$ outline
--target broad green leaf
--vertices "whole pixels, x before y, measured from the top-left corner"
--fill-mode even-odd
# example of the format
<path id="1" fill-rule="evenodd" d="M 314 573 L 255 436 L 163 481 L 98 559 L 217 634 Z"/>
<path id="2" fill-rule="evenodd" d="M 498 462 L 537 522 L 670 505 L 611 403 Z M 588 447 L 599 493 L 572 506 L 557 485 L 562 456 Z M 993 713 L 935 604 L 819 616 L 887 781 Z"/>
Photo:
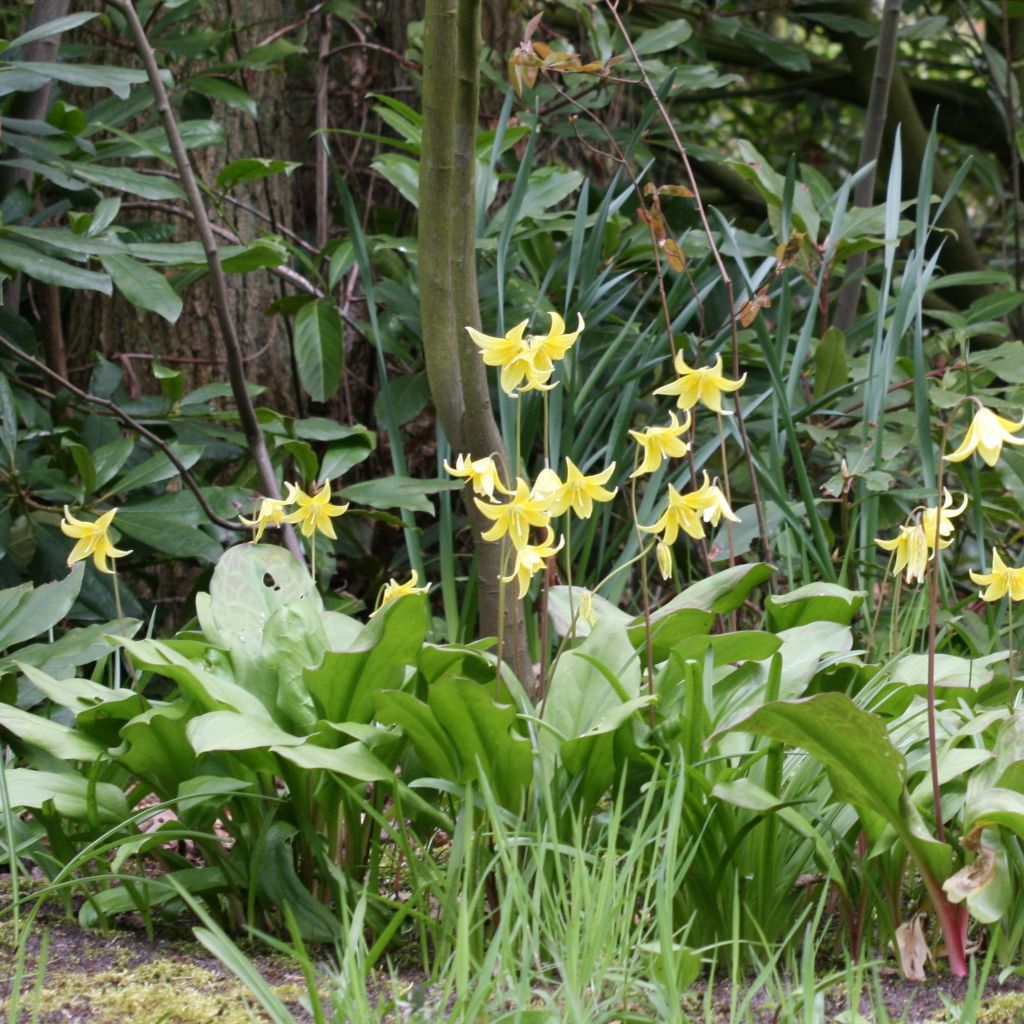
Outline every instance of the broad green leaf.
<path id="1" fill-rule="evenodd" d="M 278 159 L 258 158 L 246 158 L 230 161 L 217 176 L 216 183 L 218 188 L 229 190 L 237 185 L 265 178 L 282 173 L 288 176 L 302 164 Z"/>
<path id="2" fill-rule="evenodd" d="M 969 832 L 976 828 L 1000 825 L 1015 833 L 1020 839 L 1024 840 L 1024 795 L 1015 791 L 995 787 L 975 799 L 967 809 L 966 822 L 966 830 Z"/>
<path id="3" fill-rule="evenodd" d="M 121 825 L 129 816 L 128 803 L 121 788 L 110 783 L 98 782 L 92 785 L 89 779 L 76 773 L 61 773 L 22 768 L 6 768 L 6 781 L 11 807 L 40 810 L 50 801 L 59 815 L 76 821 L 89 822 L 93 808 L 98 822 L 103 825 Z"/>
<path id="4" fill-rule="evenodd" d="M 179 471 L 161 450 L 126 471 L 110 488 L 110 493 L 123 494 L 179 475 Z M 191 469 L 203 454 L 205 447 L 197 445 L 185 445 L 178 442 L 171 442 L 168 447 L 187 469 Z"/>
<path id="5" fill-rule="evenodd" d="M 432 777 L 453 781 L 459 779 L 459 765 L 458 754 L 454 744 L 429 707 L 409 693 L 396 690 L 385 690 L 375 694 L 374 699 L 378 720 L 385 724 L 398 725 L 412 744 L 427 774 Z"/>
<path id="6" fill-rule="evenodd" d="M 823 334 L 815 350 L 814 359 L 814 398 L 819 400 L 832 391 L 846 384 L 849 373 L 846 354 L 846 344 L 844 332 L 831 325 Z"/>
<path id="7" fill-rule="evenodd" d="M 0 604 L 0 650 L 44 634 L 67 616 L 79 594 L 84 577 L 84 565 L 76 564 L 64 579 L 42 585 L 34 588 L 29 584 L 1 593 L 11 595 L 20 594 L 15 606 Z"/>
<path id="8" fill-rule="evenodd" d="M 270 748 L 272 752 L 306 770 L 321 770 L 328 771 L 364 782 L 387 781 L 393 775 L 360 741 L 336 748 L 321 747 L 308 742 L 300 745 L 276 746 Z"/>
<path id="9" fill-rule="evenodd" d="M 37 250 L 7 237 L 0 236 L 0 265 L 19 271 L 37 280 L 63 288 L 94 290 L 107 295 L 112 295 L 112 282 L 107 275 L 85 270 L 43 254 Z"/>
<path id="10" fill-rule="evenodd" d="M 107 656 L 116 647 L 117 641 L 111 637 L 121 632 L 118 622 L 106 622 L 67 631 L 58 639 L 53 642 L 41 642 L 22 647 L 5 659 L 0 659 L 0 670 L 5 670 L 14 666 L 15 661 L 29 664 L 55 677 L 63 677 L 70 668 L 93 663 Z M 124 635 L 132 636 L 142 625 L 138 620 L 124 619 Z"/>
<path id="11" fill-rule="evenodd" d="M 749 563 L 728 568 L 690 586 L 653 614 L 661 616 L 679 608 L 694 608 L 721 614 L 728 614 L 741 606 L 753 589 L 768 579 L 774 570 L 772 566 L 762 563 Z"/>
<path id="12" fill-rule="evenodd" d="M 135 776 L 146 781 L 164 800 L 173 797 L 185 781 L 195 776 L 197 759 L 186 735 L 187 724 L 198 712 L 197 705 L 187 700 L 179 700 L 171 704 L 149 708 L 123 725 L 120 731 L 121 745 L 110 751 L 112 757 Z"/>
<path id="13" fill-rule="evenodd" d="M 935 654 L 935 684 L 940 687 L 952 687 L 975 690 L 994 679 L 994 672 L 987 665 L 1007 659 L 1007 652 L 1000 651 L 986 657 L 974 659 L 941 653 Z M 906 654 L 897 659 L 889 669 L 889 677 L 892 682 L 908 686 L 926 686 L 928 677 L 928 656 L 924 654 Z"/>
<path id="14" fill-rule="evenodd" d="M 693 30 L 690 22 L 684 19 L 679 19 L 664 22 L 639 34 L 633 42 L 633 46 L 638 56 L 642 57 L 676 48 L 689 39 L 692 35 Z"/>
<path id="15" fill-rule="evenodd" d="M 321 666 L 328 645 L 322 617 L 322 609 L 312 602 L 299 600 L 282 606 L 273 613 L 264 627 L 259 658 L 273 670 L 276 680 L 275 704 L 284 721 L 296 732 L 311 733 L 315 728 L 317 717 L 313 699 L 303 680 L 304 671 Z"/>
<path id="16" fill-rule="evenodd" d="M 223 809 L 236 794 L 254 789 L 254 782 L 219 776 L 201 775 L 184 780 L 178 788 L 175 813 L 186 827 L 201 830 L 212 830 L 215 820 L 223 814 Z"/>
<path id="17" fill-rule="evenodd" d="M 766 618 L 769 629 L 776 632 L 818 621 L 825 621 L 848 625 L 862 605 L 866 594 L 862 591 L 853 591 L 836 584 L 826 583 L 811 583 L 781 595 L 768 595 L 765 599 Z"/>
<path id="18" fill-rule="evenodd" d="M 426 496 L 443 491 L 461 489 L 461 483 L 444 480 L 426 480 L 400 476 L 388 476 L 353 484 L 341 490 L 341 495 L 347 500 L 379 509 L 400 508 L 435 515 L 435 508 Z"/>
<path id="19" fill-rule="evenodd" d="M 85 928 L 98 928 L 107 917 L 139 910 L 153 910 L 180 899 L 180 889 L 176 888 L 172 881 L 191 894 L 214 893 L 230 887 L 220 867 L 203 867 L 182 869 L 153 877 L 141 877 L 132 880 L 131 884 L 114 886 L 90 895 L 79 910 L 79 925 Z"/>
<path id="20" fill-rule="evenodd" d="M 341 319 L 333 303 L 327 300 L 319 300 L 302 307 L 295 319 L 293 344 L 298 373 L 303 387 L 314 401 L 323 402 L 333 397 L 338 387 L 344 363 L 344 348 L 343 329 Z"/>
<path id="21" fill-rule="evenodd" d="M 18 742 L 43 751 L 58 760 L 94 762 L 104 751 L 103 746 L 95 741 L 58 722 L 22 710 L 16 706 L 0 703 L 0 729 L 7 729 Z"/>
<path id="22" fill-rule="evenodd" d="M 259 716 L 240 714 L 228 711 L 216 711 L 194 718 L 188 723 L 187 736 L 197 754 L 220 750 L 248 750 L 301 745 L 308 737 L 293 735 L 280 728 L 265 715 Z"/>
<path id="23" fill-rule="evenodd" d="M 548 590 L 547 609 L 558 636 L 567 636 L 575 618 L 575 635 L 581 638 L 589 635 L 592 626 L 580 617 L 581 601 L 586 589 L 581 587 L 554 586 Z M 594 614 L 598 620 L 609 618 L 618 623 L 626 625 L 633 621 L 633 617 L 598 594 L 591 594 L 590 598 Z"/>
<path id="24" fill-rule="evenodd" d="M 77 163 L 67 165 L 70 171 L 75 177 L 92 185 L 119 190 L 145 199 L 156 200 L 184 199 L 184 195 L 179 186 L 169 179 L 158 175 L 148 175 L 123 167 Z"/>
<path id="25" fill-rule="evenodd" d="M 17 416 L 13 396 L 6 374 L 0 374 L 0 437 L 7 455 L 9 465 L 13 463 L 17 447 Z M 0 641 L 0 648 L 4 647 Z"/>
<path id="26" fill-rule="evenodd" d="M 98 12 L 84 12 L 57 18 L 46 22 L 18 36 L 4 44 L 3 52 L 9 53 L 17 48 L 37 40 L 60 35 L 82 25 L 98 16 Z"/>
<path id="27" fill-rule="evenodd" d="M 783 640 L 768 632 L 738 630 L 719 634 L 693 636 L 675 644 L 674 651 L 681 659 L 696 661 L 703 666 L 709 649 L 713 651 L 712 664 L 716 666 L 743 661 L 766 661 L 782 646 Z"/>
<path id="28" fill-rule="evenodd" d="M 677 645 L 689 638 L 709 634 L 716 618 L 712 612 L 690 607 L 673 607 L 671 603 L 651 614 L 650 619 L 651 644 L 655 661 L 663 661 Z M 645 646 L 647 641 L 647 625 L 641 615 L 631 622 L 629 629 L 629 641 L 636 649 Z"/>
<path id="29" fill-rule="evenodd" d="M 145 698 L 130 688 L 114 688 L 96 683 L 88 679 L 70 678 L 56 679 L 31 665 L 17 661 L 17 667 L 36 689 L 55 704 L 69 709 L 76 717 L 76 726 L 92 734 L 93 728 L 105 719 L 111 722 L 124 722 L 143 712 L 148 704 Z"/>
<path id="30" fill-rule="evenodd" d="M 499 802 L 511 810 L 518 810 L 532 778 L 533 760 L 532 746 L 526 738 L 518 733 L 516 709 L 509 705 L 498 705 L 493 698 L 493 685 L 482 686 L 471 681 L 455 678 L 445 678 L 433 684 L 428 691 L 428 706 L 456 749 L 461 763 L 458 781 L 466 782 L 484 775 Z"/>
<path id="31" fill-rule="evenodd" d="M 66 63 L 7 61 L 10 68 L 53 79 L 77 86 L 88 88 L 104 88 L 109 90 L 122 100 L 128 99 L 132 85 L 140 84 L 147 81 L 146 71 L 127 68 Z"/>
<path id="32" fill-rule="evenodd" d="M 418 207 L 419 183 L 419 161 L 406 155 L 390 152 L 386 152 L 378 155 L 371 163 L 371 167 L 399 192 L 412 206 Z"/>
<path id="33" fill-rule="evenodd" d="M 180 558 L 196 558 L 211 564 L 216 563 L 221 554 L 221 545 L 208 534 L 197 528 L 169 519 L 167 512 L 158 507 L 148 508 L 148 504 L 136 507 L 130 506 L 121 509 L 117 523 L 123 535 L 146 544 L 155 550 Z"/>
<path id="34" fill-rule="evenodd" d="M 254 118 L 258 115 L 257 103 L 247 91 L 228 79 L 209 76 L 196 76 L 188 80 L 188 88 L 235 108 L 241 109 Z"/>
<path id="35" fill-rule="evenodd" d="M 265 235 L 258 238 L 244 247 L 230 251 L 225 250 L 221 257 L 221 266 L 226 273 L 246 273 L 258 269 L 278 266 L 288 261 L 288 249 L 277 236 Z"/>
<path id="36" fill-rule="evenodd" d="M 163 275 L 127 256 L 103 256 L 101 263 L 122 295 L 139 308 L 156 313 L 173 325 L 183 309 L 183 302 Z"/>

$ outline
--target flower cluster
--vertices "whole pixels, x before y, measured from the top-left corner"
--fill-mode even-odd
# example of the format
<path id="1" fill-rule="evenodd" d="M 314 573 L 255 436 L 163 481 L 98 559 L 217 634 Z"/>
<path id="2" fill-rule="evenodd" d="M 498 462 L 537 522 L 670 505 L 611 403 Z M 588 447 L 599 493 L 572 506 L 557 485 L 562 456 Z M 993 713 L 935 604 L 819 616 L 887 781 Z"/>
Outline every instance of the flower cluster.
<path id="1" fill-rule="evenodd" d="M 286 495 L 285 499 L 262 498 L 256 516 L 250 519 L 240 516 L 242 524 L 254 530 L 253 543 L 260 542 L 266 527 L 280 527 L 284 522 L 298 525 L 303 536 L 310 537 L 319 532 L 332 539 L 337 537 L 331 520 L 344 514 L 349 509 L 349 504 L 337 505 L 330 503 L 331 493 L 329 481 L 325 481 L 319 491 L 312 495 L 308 494 L 295 484 L 286 483 Z M 295 505 L 294 511 L 285 511 Z"/>
<path id="2" fill-rule="evenodd" d="M 554 372 L 554 362 L 563 359 L 584 329 L 583 317 L 579 315 L 575 332 L 566 332 L 564 320 L 558 313 L 550 312 L 550 329 L 546 335 L 529 335 L 525 333 L 529 320 L 522 321 L 501 337 L 485 335 L 471 327 L 466 328 L 472 340 L 480 348 L 484 364 L 500 368 L 500 385 L 509 396 L 533 390 L 547 391 L 556 385 L 548 383 Z"/>
<path id="3" fill-rule="evenodd" d="M 595 503 L 611 501 L 617 491 L 605 487 L 615 468 L 614 462 L 599 473 L 586 475 L 567 457 L 564 481 L 550 466 L 543 469 L 532 486 L 522 477 L 516 478 L 514 490 L 503 485 L 496 463 L 491 456 L 477 458 L 460 453 L 454 467 L 445 462 L 444 467 L 452 476 L 467 479 L 477 496 L 474 501 L 481 514 L 493 524 L 482 533 L 483 540 L 498 541 L 507 537 L 515 552 L 515 561 L 511 574 L 502 577 L 505 582 L 518 581 L 520 597 L 525 596 L 532 578 L 564 545 L 564 537 L 555 543 L 551 520 L 570 512 L 580 519 L 592 517 Z M 531 532 L 542 529 L 544 538 L 531 544 Z M 501 501 L 495 498 L 496 492 L 509 500 Z"/>

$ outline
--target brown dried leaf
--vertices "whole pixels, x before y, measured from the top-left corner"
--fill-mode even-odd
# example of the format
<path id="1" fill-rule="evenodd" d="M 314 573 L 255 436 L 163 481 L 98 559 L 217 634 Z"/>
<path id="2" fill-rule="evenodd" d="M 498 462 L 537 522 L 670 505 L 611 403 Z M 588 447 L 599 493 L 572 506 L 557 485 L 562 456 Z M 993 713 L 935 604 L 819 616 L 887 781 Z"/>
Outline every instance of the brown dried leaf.
<path id="1" fill-rule="evenodd" d="M 943 883 L 943 888 L 951 902 L 959 903 L 983 889 L 992 882 L 996 875 L 998 864 L 997 851 L 981 843 L 981 828 L 977 828 L 961 840 L 961 845 L 975 853 L 974 861 L 957 872 Z"/>
<path id="2" fill-rule="evenodd" d="M 924 922 L 927 916 L 922 912 L 917 912 L 910 922 L 903 922 L 897 927 L 895 936 L 903 975 L 906 980 L 914 982 L 922 982 L 926 980 L 924 969 L 926 962 L 933 959 L 924 935 Z"/>
<path id="3" fill-rule="evenodd" d="M 767 294 L 767 287 L 760 290 L 753 298 L 747 301 L 739 311 L 738 318 L 741 324 L 744 328 L 749 327 L 754 322 L 762 308 L 766 309 L 771 307 L 771 300 Z"/>
<path id="4" fill-rule="evenodd" d="M 685 255 L 682 249 L 674 239 L 670 238 L 666 238 L 659 241 L 660 246 L 671 269 L 680 274 L 685 268 Z"/>
<path id="5" fill-rule="evenodd" d="M 786 242 L 779 245 L 775 251 L 776 264 L 775 273 L 779 274 L 783 270 L 789 267 L 797 258 L 806 236 L 803 232 L 793 231 Z"/>
<path id="6" fill-rule="evenodd" d="M 534 33 L 541 23 L 543 16 L 543 10 L 529 20 L 525 28 L 522 40 L 524 44 L 529 44 Z"/>

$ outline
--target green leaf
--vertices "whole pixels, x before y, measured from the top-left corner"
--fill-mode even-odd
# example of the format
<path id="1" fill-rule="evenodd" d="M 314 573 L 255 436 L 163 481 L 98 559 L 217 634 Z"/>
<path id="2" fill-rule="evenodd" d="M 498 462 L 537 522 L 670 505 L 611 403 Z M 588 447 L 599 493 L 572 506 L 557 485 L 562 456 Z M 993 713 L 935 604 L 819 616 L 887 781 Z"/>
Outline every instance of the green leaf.
<path id="1" fill-rule="evenodd" d="M 399 192 L 412 206 L 418 207 L 419 187 L 419 161 L 409 156 L 389 152 L 379 154 L 371 163 L 371 167 Z"/>
<path id="2" fill-rule="evenodd" d="M 232 161 L 225 166 L 217 176 L 216 183 L 218 188 L 227 191 L 240 184 L 262 179 L 282 173 L 288 176 L 302 164 L 278 159 L 258 158 L 245 158 Z"/>
<path id="3" fill-rule="evenodd" d="M 188 79 L 188 88 L 235 108 L 243 110 L 253 118 L 257 117 L 258 111 L 257 103 L 248 92 L 233 82 L 223 78 L 207 76 L 199 76 Z"/>
<path id="4" fill-rule="evenodd" d="M 52 35 L 60 35 L 84 24 L 98 16 L 98 12 L 85 12 L 57 18 L 46 22 L 18 36 L 4 44 L 3 52 L 8 53 L 17 48 L 37 40 L 46 38 Z"/>
<path id="5" fill-rule="evenodd" d="M 109 916 L 140 910 L 153 910 L 180 899 L 180 890 L 176 885 L 193 894 L 218 892 L 229 887 L 223 872 L 219 867 L 184 868 L 155 877 L 140 877 L 132 880 L 130 885 L 119 885 L 92 894 L 82 905 L 79 912 L 79 925 L 84 928 L 96 928 Z"/>
<path id="6" fill-rule="evenodd" d="M 123 768 L 154 786 L 157 792 L 166 799 L 172 797 L 185 782 L 195 776 L 197 759 L 186 737 L 187 724 L 197 712 L 197 705 L 187 700 L 178 700 L 171 704 L 152 707 L 134 717 L 120 728 L 121 747 L 111 750 L 111 754 Z"/>
<path id="7" fill-rule="evenodd" d="M 663 616 L 678 608 L 695 608 L 719 614 L 728 614 L 741 606 L 753 589 L 768 579 L 774 571 L 773 567 L 764 563 L 751 563 L 734 566 L 715 574 L 690 586 L 654 614 Z"/>
<path id="8" fill-rule="evenodd" d="M 59 815 L 78 821 L 89 821 L 92 815 L 90 808 L 94 807 L 97 820 L 104 825 L 121 825 L 129 816 L 128 804 L 122 789 L 110 783 L 96 782 L 74 773 L 61 773 L 22 768 L 6 768 L 5 775 L 11 807 L 40 810 L 50 801 Z"/>
<path id="9" fill-rule="evenodd" d="M 162 450 L 128 470 L 110 487 L 109 494 L 123 494 L 179 475 L 179 471 Z M 186 445 L 176 442 L 170 442 L 169 448 L 188 470 L 199 460 L 205 450 L 203 446 Z"/>
<path id="10" fill-rule="evenodd" d="M 443 480 L 423 480 L 400 476 L 389 476 L 361 482 L 342 489 L 340 493 L 347 500 L 380 509 L 402 508 L 434 515 L 435 509 L 427 496 L 446 490 L 459 490 L 462 483 Z"/>
<path id="11" fill-rule="evenodd" d="M 103 745 L 58 722 L 22 710 L 16 706 L 0 703 L 0 728 L 8 730 L 14 736 L 16 741 L 46 752 L 52 757 L 63 760 L 92 762 L 105 753 Z"/>
<path id="12" fill-rule="evenodd" d="M 394 774 L 365 748 L 361 741 L 336 748 L 329 748 L 307 743 L 296 746 L 275 746 L 271 748 L 272 752 L 304 769 L 328 771 L 363 782 L 376 782 L 390 780 Z"/>
<path id="13" fill-rule="evenodd" d="M 428 706 L 410 694 L 396 690 L 387 690 L 375 694 L 374 699 L 378 720 L 385 724 L 397 725 L 413 745 L 426 773 L 432 777 L 453 781 L 459 778 L 458 754 L 453 743 Z"/>
<path id="14" fill-rule="evenodd" d="M 0 438 L 7 453 L 9 464 L 13 464 L 17 447 L 18 425 L 17 413 L 12 392 L 10 388 L 6 374 L 0 374 Z"/>
<path id="15" fill-rule="evenodd" d="M 145 199 L 158 200 L 185 199 L 184 194 L 176 183 L 167 178 L 157 175 L 148 175 L 123 167 L 78 163 L 67 165 L 71 173 L 77 178 L 90 184 L 125 192 Z"/>
<path id="16" fill-rule="evenodd" d="M 638 35 L 633 42 L 633 46 L 638 56 L 642 57 L 675 48 L 689 40 L 693 32 L 691 24 L 686 19 L 678 19 L 661 23 L 654 28 L 645 31 Z"/>
<path id="17" fill-rule="evenodd" d="M 196 753 L 201 754 L 211 751 L 268 749 L 273 746 L 281 747 L 301 745 L 309 737 L 295 736 L 280 728 L 266 715 L 257 716 L 226 711 L 214 711 L 195 718 L 188 723 L 187 736 Z"/>
<path id="18" fill-rule="evenodd" d="M 58 80 L 72 85 L 90 88 L 104 88 L 109 90 L 122 100 L 128 99 L 132 85 L 140 84 L 147 81 L 146 71 L 116 67 L 63 63 L 37 62 L 13 62 L 7 62 L 9 68 Z"/>
<path id="19" fill-rule="evenodd" d="M 853 591 L 839 585 L 827 583 L 812 583 L 781 595 L 768 595 L 765 600 L 766 619 L 770 630 L 776 632 L 812 622 L 825 621 L 848 625 L 863 604 L 865 593 L 861 591 Z"/>
<path id="20" fill-rule="evenodd" d="M 122 533 L 149 546 L 154 550 L 179 558 L 196 558 L 211 564 L 217 563 L 222 551 L 221 545 L 209 535 L 198 528 L 173 521 L 158 507 L 150 509 L 147 505 L 125 507 L 120 511 L 117 522 Z"/>
<path id="21" fill-rule="evenodd" d="M 818 343 L 814 357 L 814 398 L 819 400 L 832 391 L 846 384 L 849 374 L 846 353 L 846 344 L 844 332 L 831 325 L 825 332 Z"/>
<path id="22" fill-rule="evenodd" d="M 240 249 L 236 247 L 231 251 L 222 250 L 221 265 L 226 273 L 245 273 L 258 269 L 278 266 L 288 260 L 288 250 L 284 243 L 276 236 L 264 235 Z"/>
<path id="23" fill-rule="evenodd" d="M 323 402 L 333 397 L 339 384 L 344 362 L 344 345 L 342 321 L 333 303 L 327 300 L 319 300 L 303 307 L 295 317 L 293 345 L 300 380 L 304 388 L 314 401 Z"/>
<path id="24" fill-rule="evenodd" d="M 46 255 L 9 237 L 0 236 L 0 264 L 45 283 L 67 288 L 95 290 L 107 295 L 112 295 L 112 283 L 108 276 L 79 268 Z"/>
<path id="25" fill-rule="evenodd" d="M 13 606 L 9 600 L 6 606 L 0 603 L 0 650 L 44 634 L 67 616 L 79 594 L 84 577 L 84 565 L 76 564 L 65 578 L 33 588 L 30 584 L 0 592 L 0 601 L 4 595 L 19 596 Z"/>
<path id="26" fill-rule="evenodd" d="M 127 256 L 102 256 L 101 263 L 122 295 L 139 308 L 156 313 L 172 324 L 176 322 L 183 308 L 183 302 L 163 275 Z"/>

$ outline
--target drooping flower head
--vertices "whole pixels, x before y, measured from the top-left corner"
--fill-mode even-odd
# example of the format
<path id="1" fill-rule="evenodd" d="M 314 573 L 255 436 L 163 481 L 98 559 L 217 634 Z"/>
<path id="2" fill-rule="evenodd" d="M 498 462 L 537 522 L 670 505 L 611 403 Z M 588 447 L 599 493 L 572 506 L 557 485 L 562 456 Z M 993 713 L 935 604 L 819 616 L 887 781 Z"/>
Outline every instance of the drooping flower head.
<path id="1" fill-rule="evenodd" d="M 953 462 L 963 461 L 976 451 L 987 465 L 993 468 L 1001 453 L 1003 443 L 1018 445 L 1024 444 L 1024 437 L 1014 437 L 1024 426 L 1024 419 L 1017 423 L 999 416 L 986 407 L 981 405 L 973 419 L 963 440 L 957 449 L 945 456 L 946 461 Z"/>
<path id="2" fill-rule="evenodd" d="M 998 551 L 993 548 L 992 571 L 987 574 L 977 573 L 971 569 L 970 576 L 975 584 L 988 588 L 980 595 L 985 602 L 995 601 L 1009 594 L 1011 602 L 1024 600 L 1024 567 L 1018 568 L 1007 566 L 1003 561 Z"/>
<path id="3" fill-rule="evenodd" d="M 547 508 L 547 499 L 533 497 L 525 480 L 517 478 L 516 490 L 509 501 L 501 504 L 490 504 L 474 498 L 476 506 L 484 516 L 493 521 L 494 525 L 481 535 L 484 540 L 495 541 L 507 535 L 516 549 L 521 550 L 528 545 L 530 528 L 547 526 L 550 518 Z"/>
<path id="4" fill-rule="evenodd" d="M 336 539 L 336 535 L 331 519 L 343 515 L 348 509 L 350 504 L 336 505 L 330 503 L 331 492 L 329 481 L 326 481 L 320 491 L 311 497 L 296 485 L 287 484 L 288 492 L 285 503 L 298 505 L 296 510 L 284 516 L 284 522 L 299 524 L 302 536 L 309 537 L 318 531 L 332 539 Z"/>
<path id="5" fill-rule="evenodd" d="M 248 519 L 239 515 L 240 522 L 244 525 L 255 530 L 253 538 L 253 543 L 259 542 L 267 526 L 279 527 L 286 519 L 285 509 L 290 505 L 290 501 L 270 498 L 262 498 L 259 509 L 254 519 Z"/>
<path id="6" fill-rule="evenodd" d="M 546 526 L 544 539 L 536 545 L 526 545 L 517 549 L 513 572 L 508 576 L 502 577 L 504 582 L 511 582 L 514 578 L 519 584 L 519 599 L 525 598 L 533 575 L 544 568 L 547 559 L 552 557 L 560 550 L 564 543 L 564 538 L 560 538 L 558 545 L 552 545 L 554 534 L 552 527 Z"/>
<path id="7" fill-rule="evenodd" d="M 497 466 L 491 456 L 475 459 L 468 455 L 460 454 L 457 459 L 455 467 L 450 466 L 446 460 L 443 465 L 446 471 L 454 477 L 465 478 L 470 482 L 475 493 L 493 499 L 495 490 L 504 493 L 508 493 L 502 485 Z"/>
<path id="8" fill-rule="evenodd" d="M 884 550 L 895 551 L 895 560 L 892 571 L 894 576 L 898 576 L 905 568 L 907 584 L 923 580 L 927 567 L 930 549 L 924 527 L 920 524 L 902 525 L 896 538 L 890 539 L 875 538 L 875 543 Z M 949 542 L 940 542 L 940 546 L 948 546 Z"/>
<path id="9" fill-rule="evenodd" d="M 684 496 L 684 501 L 692 508 L 700 512 L 703 521 L 717 527 L 722 518 L 735 522 L 741 522 L 740 517 L 735 514 L 729 505 L 725 495 L 717 485 L 711 483 L 705 470 L 703 474 L 703 483 L 699 489 Z"/>
<path id="10" fill-rule="evenodd" d="M 564 321 L 558 313 L 550 312 L 550 328 L 546 335 L 526 335 L 527 320 L 522 321 L 509 330 L 504 337 L 489 336 L 471 327 L 466 328 L 472 340 L 479 348 L 485 364 L 500 368 L 500 385 L 508 395 L 534 390 L 550 390 L 554 385 L 548 383 L 554 371 L 554 362 L 563 358 L 582 332 L 585 326 L 582 316 L 578 316 L 577 330 L 566 333 Z"/>
<path id="11" fill-rule="evenodd" d="M 674 412 L 670 414 L 670 425 L 666 427 L 648 427 L 641 431 L 630 430 L 630 434 L 640 447 L 643 457 L 640 466 L 631 474 L 632 478 L 655 472 L 665 458 L 678 458 L 686 455 L 689 450 L 689 444 L 681 439 L 683 434 L 688 431 L 691 423 L 691 415 L 687 412 L 684 421 L 680 424 Z"/>
<path id="12" fill-rule="evenodd" d="M 109 536 L 109 532 L 117 509 L 111 509 L 101 515 L 98 519 L 91 523 L 76 519 L 65 505 L 63 518 L 60 525 L 62 533 L 77 540 L 67 560 L 69 566 L 91 556 L 97 569 L 111 575 L 116 571 L 107 565 L 107 559 L 114 559 L 128 555 L 131 551 L 121 550 L 115 547 Z"/>
<path id="13" fill-rule="evenodd" d="M 966 509 L 968 501 L 965 493 L 960 505 L 954 509 L 952 494 L 944 488 L 944 499 L 941 508 L 929 507 L 924 509 L 921 515 L 921 523 L 926 535 L 929 548 L 934 548 L 936 542 L 935 538 L 937 525 L 941 549 L 949 546 L 955 527 L 952 520 L 959 515 Z"/>
<path id="14" fill-rule="evenodd" d="M 706 535 L 700 516 L 705 506 L 703 496 L 695 501 L 695 497 L 699 492 L 683 495 L 669 484 L 667 505 L 663 514 L 655 523 L 649 526 L 640 525 L 639 530 L 652 534 L 661 534 L 661 542 L 669 546 L 674 544 L 681 530 L 694 539 L 701 539 Z"/>
<path id="15" fill-rule="evenodd" d="M 399 583 L 392 577 L 382 590 L 376 609 L 370 614 L 370 618 L 374 617 L 388 605 L 402 597 L 414 594 L 425 594 L 430 590 L 429 585 L 418 587 L 418 573 L 413 569 L 410 579 L 404 583 Z"/>
<path id="16" fill-rule="evenodd" d="M 674 366 L 678 377 L 676 381 L 656 389 L 655 395 L 677 395 L 677 407 L 684 410 L 690 410 L 700 402 L 712 411 L 719 414 L 732 415 L 727 411 L 722 409 L 721 393 L 737 391 L 745 383 L 746 374 L 738 380 L 730 380 L 723 375 L 723 360 L 721 354 L 717 356 L 714 365 L 701 368 L 692 368 L 688 366 L 681 352 L 675 356 Z"/>
<path id="17" fill-rule="evenodd" d="M 592 515 L 594 502 L 606 502 L 613 499 L 617 489 L 609 490 L 602 486 L 608 481 L 615 468 L 615 462 L 599 473 L 587 476 L 567 457 L 566 461 L 566 479 L 551 496 L 548 511 L 554 517 L 560 516 L 571 508 L 577 518 L 588 519 Z"/>

